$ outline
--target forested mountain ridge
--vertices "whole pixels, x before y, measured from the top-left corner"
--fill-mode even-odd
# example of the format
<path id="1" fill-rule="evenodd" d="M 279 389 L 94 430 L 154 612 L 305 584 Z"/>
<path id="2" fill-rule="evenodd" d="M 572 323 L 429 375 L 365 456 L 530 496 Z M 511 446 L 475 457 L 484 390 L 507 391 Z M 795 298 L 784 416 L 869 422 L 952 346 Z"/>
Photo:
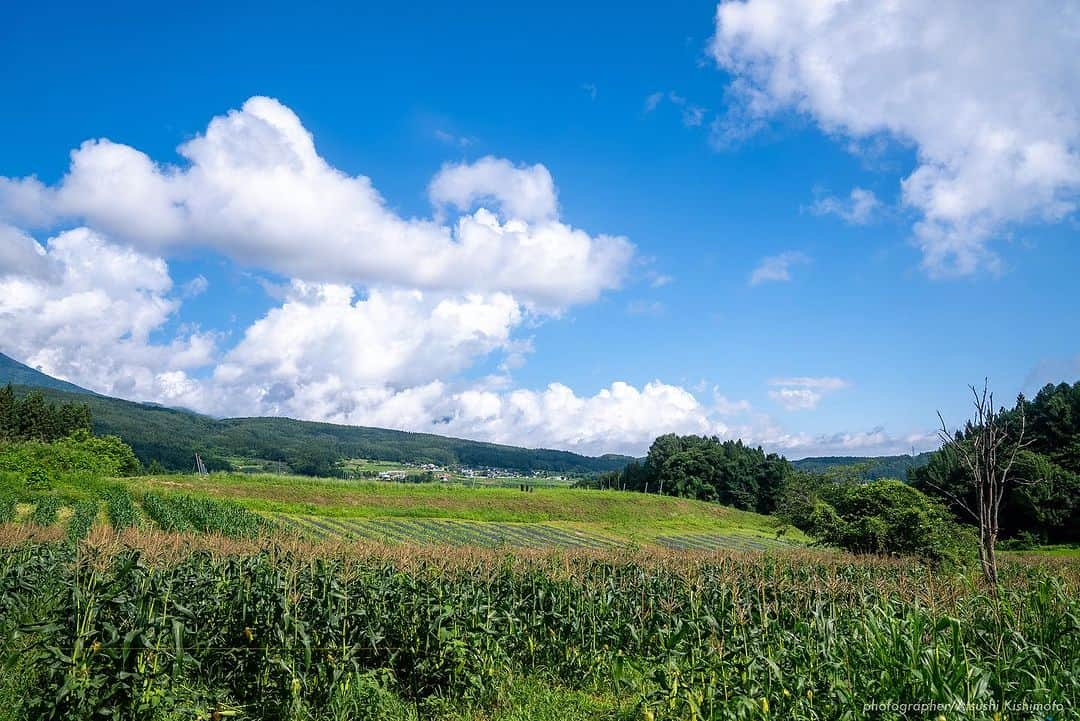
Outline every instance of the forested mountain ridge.
<path id="1" fill-rule="evenodd" d="M 45 397 L 55 402 L 85 402 L 91 409 L 95 433 L 119 436 L 131 446 L 144 465 L 156 462 L 168 470 L 190 470 L 197 451 L 211 470 L 228 470 L 232 465 L 227 459 L 237 457 L 262 459 L 284 463 L 283 469 L 306 475 L 335 475 L 334 464 L 343 459 L 354 458 L 447 465 L 484 466 L 529 471 L 537 470 L 562 473 L 590 473 L 622 468 L 631 458 L 611 454 L 594 458 L 565 451 L 520 448 L 427 434 L 277 418 L 216 419 L 187 411 L 99 396 L 79 394 L 44 388 Z M 28 387 L 16 387 L 17 394 L 27 391 Z"/>
<path id="2" fill-rule="evenodd" d="M 791 461 L 792 466 L 797 470 L 818 473 L 830 470 L 855 466 L 860 466 L 860 476 L 866 480 L 891 479 L 905 480 L 908 476 L 908 471 L 917 469 L 927 465 L 934 452 L 925 452 L 914 455 L 906 455 L 871 457 L 839 456 L 833 457 L 814 457 Z"/>
<path id="3" fill-rule="evenodd" d="M 170 470 L 191 470 L 196 452 L 201 454 L 210 470 L 231 468 L 229 458 L 241 457 L 280 461 L 286 470 L 308 475 L 333 475 L 335 462 L 347 458 L 505 468 L 523 471 L 544 471 L 560 473 L 591 473 L 621 469 L 632 458 L 613 454 L 591 457 L 566 451 L 522 448 L 421 433 L 303 421 L 286 418 L 243 418 L 217 419 L 190 411 L 102 396 L 38 372 L 0 353 L 0 385 L 13 384 L 17 395 L 24 395 L 32 388 L 40 389 L 51 402 L 84 403 L 91 408 L 94 433 L 119 436 L 133 448 L 140 461 L 149 466 L 153 461 Z"/>

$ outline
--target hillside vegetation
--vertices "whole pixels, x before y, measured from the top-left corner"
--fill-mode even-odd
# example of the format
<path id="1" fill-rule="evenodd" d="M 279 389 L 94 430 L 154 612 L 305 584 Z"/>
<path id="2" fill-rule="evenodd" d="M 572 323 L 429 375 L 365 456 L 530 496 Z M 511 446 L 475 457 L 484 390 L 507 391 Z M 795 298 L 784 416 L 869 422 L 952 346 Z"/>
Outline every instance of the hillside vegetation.
<path id="1" fill-rule="evenodd" d="M 908 476 L 909 472 L 926 465 L 932 456 L 931 451 L 912 455 L 883 456 L 871 458 L 848 456 L 814 457 L 802 459 L 790 462 L 796 470 L 817 473 L 846 469 L 855 469 L 860 477 L 866 480 L 891 479 L 905 480 Z"/>
<path id="2" fill-rule="evenodd" d="M 867 704 L 919 701 L 956 718 L 978 719 L 1018 701 L 1062 718 L 1070 699 L 1080 696 L 1080 657 L 1068 640 L 1080 634 L 1080 567 L 1072 557 L 1009 556 L 993 588 L 984 585 L 964 552 L 965 535 L 938 501 L 899 481 L 865 481 L 849 468 L 814 474 L 794 470 L 785 459 L 739 443 L 694 436 L 659 437 L 644 462 L 586 479 L 598 487 L 510 488 L 262 474 L 146 474 L 121 438 L 88 434 L 86 408 L 79 403 L 51 404 L 33 394 L 0 397 L 0 720 L 103 718 L 154 720 L 257 718 L 275 721 L 577 721 L 679 721 L 867 718 Z M 813 538 L 856 553 L 810 547 Z M 1069 446 L 1046 463 L 1071 463 Z M 183 412 L 149 408 L 166 419 Z"/>

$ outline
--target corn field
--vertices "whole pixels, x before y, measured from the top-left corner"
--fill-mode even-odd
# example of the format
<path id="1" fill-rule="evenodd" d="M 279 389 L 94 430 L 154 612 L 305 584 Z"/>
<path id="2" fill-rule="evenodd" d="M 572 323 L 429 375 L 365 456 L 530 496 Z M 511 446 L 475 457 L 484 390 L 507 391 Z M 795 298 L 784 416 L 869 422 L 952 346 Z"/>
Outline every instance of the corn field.
<path id="1" fill-rule="evenodd" d="M 29 540 L 12 531 L 0 550 L 0 629 L 6 674 L 23 684 L 17 718 L 58 719 L 262 718 L 267 719 L 382 718 L 360 703 L 343 710 L 343 699 L 370 691 L 371 679 L 421 719 L 440 703 L 492 704 L 509 678 L 534 677 L 565 688 L 606 690 L 621 699 L 614 717 L 628 719 L 792 719 L 832 721 L 871 718 L 920 718 L 927 715 L 864 711 L 866 703 L 950 703 L 946 718 L 1026 718 L 984 710 L 1017 703 L 1069 704 L 1080 697 L 1080 570 L 1073 563 L 1009 562 L 1000 594 L 988 594 L 963 574 L 938 574 L 918 564 L 798 551 L 780 553 L 623 553 L 606 550 L 547 552 L 372 545 L 306 546 L 295 538 L 269 544 L 248 540 L 195 543 L 196 537 L 129 531 L 121 543 L 113 531 L 97 528 L 83 544 Z"/>

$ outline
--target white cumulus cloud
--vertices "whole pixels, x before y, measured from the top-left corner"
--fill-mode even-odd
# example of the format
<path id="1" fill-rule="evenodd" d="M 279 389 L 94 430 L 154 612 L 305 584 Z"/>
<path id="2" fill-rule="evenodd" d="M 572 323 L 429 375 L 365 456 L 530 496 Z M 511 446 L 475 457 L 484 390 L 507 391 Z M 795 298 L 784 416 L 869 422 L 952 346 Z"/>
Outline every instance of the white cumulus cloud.
<path id="1" fill-rule="evenodd" d="M 460 210 L 468 210 L 481 201 L 492 200 L 505 216 L 532 221 L 542 221 L 557 216 L 557 194 L 552 176 L 544 165 L 516 166 L 504 159 L 489 156 L 472 163 L 448 164 L 443 166 L 430 183 L 429 196 L 435 205 L 451 205 Z"/>
<path id="2" fill-rule="evenodd" d="M 901 181 L 902 201 L 920 215 L 913 234 L 930 274 L 967 273 L 1000 263 L 990 241 L 1015 224 L 1030 221 L 1059 221 L 1075 211 L 1080 182 L 1080 64 L 1076 61 L 1080 24 L 1080 5 L 1043 0 L 1025 2 L 960 0 L 942 3 L 929 0 L 728 0 L 718 5 L 711 54 L 733 77 L 730 88 L 741 109 L 733 121 L 752 125 L 781 110 L 794 110 L 812 117 L 826 132 L 860 141 L 884 135 L 914 148 L 918 165 Z M 739 130 L 729 125 L 720 133 L 738 136 Z"/>
<path id="3" fill-rule="evenodd" d="M 4 351 L 49 374 L 87 386 L 93 390 L 128 397 L 140 397 L 168 402 L 176 399 L 177 380 L 185 370 L 207 364 L 214 353 L 214 338 L 208 334 L 188 333 L 161 344 L 150 337 L 177 313 L 179 301 L 172 297 L 173 285 L 164 261 L 112 244 L 83 227 L 56 235 L 40 251 L 50 271 L 46 274 L 0 275 L 0 337 Z"/>
<path id="4" fill-rule="evenodd" d="M 34 178 L 0 179 L 0 221 L 27 228 L 73 221 L 153 255 L 191 245 L 214 249 L 240 262 L 315 282 L 393 284 L 424 289 L 513 293 L 524 300 L 553 308 L 594 299 L 602 291 L 619 286 L 633 255 L 633 246 L 623 237 L 590 234 L 559 220 L 554 182 L 544 165 L 516 166 L 495 157 L 443 168 L 431 183 L 432 200 L 462 209 L 483 201 L 494 201 L 493 210 L 480 207 L 447 226 L 433 219 L 405 219 L 389 208 L 368 177 L 349 175 L 333 167 L 316 152 L 313 138 L 290 108 L 271 98 L 253 97 L 239 109 L 213 119 L 204 133 L 178 147 L 185 166 L 161 165 L 137 149 L 104 139 L 87 141 L 73 152 L 69 172 L 56 186 L 45 186 Z"/>

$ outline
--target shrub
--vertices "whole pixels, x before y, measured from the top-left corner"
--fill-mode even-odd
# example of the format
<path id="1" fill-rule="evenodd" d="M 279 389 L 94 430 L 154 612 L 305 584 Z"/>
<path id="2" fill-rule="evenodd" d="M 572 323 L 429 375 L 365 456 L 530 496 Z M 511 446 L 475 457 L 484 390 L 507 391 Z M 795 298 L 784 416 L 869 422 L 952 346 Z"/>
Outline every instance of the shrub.
<path id="1" fill-rule="evenodd" d="M 49 480 L 61 476 L 77 475 L 81 476 L 112 477 L 138 474 L 140 465 L 131 448 L 115 436 L 96 437 L 80 431 L 75 435 L 52 442 L 32 441 L 0 444 L 0 470 L 22 474 L 29 482 L 48 484 Z"/>
<path id="2" fill-rule="evenodd" d="M 37 491 L 44 490 L 48 490 L 52 488 L 48 473 L 41 468 L 31 468 L 27 474 L 25 484 L 27 489 Z"/>
<path id="3" fill-rule="evenodd" d="M 958 560 L 967 548 L 968 534 L 955 523 L 946 509 L 916 489 L 900 481 L 883 480 L 862 484 L 829 486 L 822 488 L 810 514 L 809 531 L 823 542 L 857 553 L 915 555 L 931 561 Z"/>

